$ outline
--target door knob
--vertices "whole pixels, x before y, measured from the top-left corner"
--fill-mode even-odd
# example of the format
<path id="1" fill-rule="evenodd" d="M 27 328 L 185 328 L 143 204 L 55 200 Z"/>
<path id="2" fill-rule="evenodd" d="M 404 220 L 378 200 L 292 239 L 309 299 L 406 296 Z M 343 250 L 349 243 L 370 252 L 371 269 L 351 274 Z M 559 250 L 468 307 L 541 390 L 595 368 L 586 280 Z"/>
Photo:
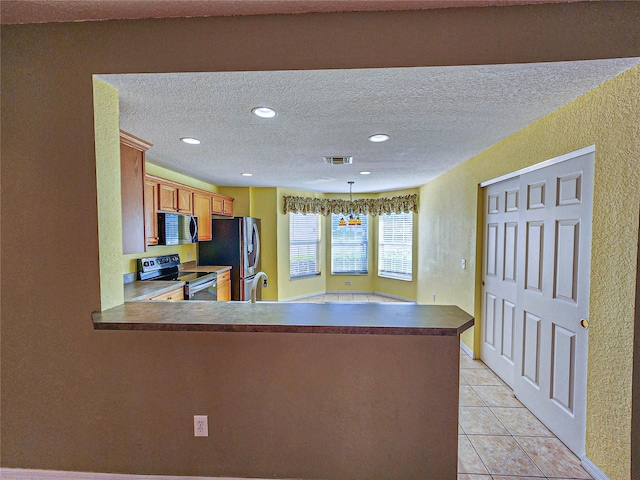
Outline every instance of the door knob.
<path id="1" fill-rule="evenodd" d="M 580 324 L 582 328 L 587 329 L 588 329 L 589 323 L 589 321 L 588 320 L 583 318 L 583 319 L 580 320 Z"/>

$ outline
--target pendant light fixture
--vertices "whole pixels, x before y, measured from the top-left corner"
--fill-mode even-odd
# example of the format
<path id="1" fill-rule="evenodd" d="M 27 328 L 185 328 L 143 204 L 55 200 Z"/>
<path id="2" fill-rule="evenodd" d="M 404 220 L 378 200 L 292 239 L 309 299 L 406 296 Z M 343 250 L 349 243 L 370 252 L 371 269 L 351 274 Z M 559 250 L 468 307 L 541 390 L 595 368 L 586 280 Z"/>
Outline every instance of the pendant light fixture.
<path id="1" fill-rule="evenodd" d="M 354 216 L 353 211 L 352 188 L 354 181 L 348 181 L 349 187 L 349 216 L 347 220 L 342 215 L 339 221 L 339 227 L 350 226 L 359 226 L 363 224 L 359 216 L 357 215 Z"/>

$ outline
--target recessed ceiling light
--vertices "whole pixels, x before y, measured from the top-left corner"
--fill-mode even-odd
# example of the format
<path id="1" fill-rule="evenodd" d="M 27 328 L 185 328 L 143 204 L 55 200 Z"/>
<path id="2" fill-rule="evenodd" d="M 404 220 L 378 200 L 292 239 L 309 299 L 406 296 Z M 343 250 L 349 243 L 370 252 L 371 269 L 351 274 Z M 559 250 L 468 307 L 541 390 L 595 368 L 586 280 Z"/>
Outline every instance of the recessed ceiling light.
<path id="1" fill-rule="evenodd" d="M 185 143 L 193 145 L 196 145 L 201 143 L 201 141 L 195 138 L 189 137 L 184 137 L 180 138 L 180 140 Z"/>
<path id="2" fill-rule="evenodd" d="M 369 175 L 372 173 L 369 171 L 360 171 L 359 173 L 362 175 Z"/>
<path id="3" fill-rule="evenodd" d="M 277 112 L 274 110 L 268 107 L 257 107 L 252 109 L 252 113 L 257 116 L 261 118 L 273 118 L 277 116 Z"/>
<path id="4" fill-rule="evenodd" d="M 247 177 L 251 177 L 252 175 L 252 173 L 243 173 L 240 175 Z"/>
<path id="5" fill-rule="evenodd" d="M 385 134 L 375 134 L 368 137 L 369 141 L 377 143 L 382 142 L 389 140 L 389 135 Z"/>

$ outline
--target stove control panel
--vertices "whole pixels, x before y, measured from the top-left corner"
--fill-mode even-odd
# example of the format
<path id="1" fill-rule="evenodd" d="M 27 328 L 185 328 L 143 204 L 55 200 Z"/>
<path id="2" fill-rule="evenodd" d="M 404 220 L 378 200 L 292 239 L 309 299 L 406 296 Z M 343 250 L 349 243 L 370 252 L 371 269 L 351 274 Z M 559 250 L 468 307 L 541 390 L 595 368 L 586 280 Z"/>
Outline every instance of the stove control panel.
<path id="1" fill-rule="evenodd" d="M 167 255 L 154 257 L 150 257 L 138 259 L 138 272 L 147 272 L 173 267 L 177 267 L 180 263 L 180 259 L 178 254 Z"/>

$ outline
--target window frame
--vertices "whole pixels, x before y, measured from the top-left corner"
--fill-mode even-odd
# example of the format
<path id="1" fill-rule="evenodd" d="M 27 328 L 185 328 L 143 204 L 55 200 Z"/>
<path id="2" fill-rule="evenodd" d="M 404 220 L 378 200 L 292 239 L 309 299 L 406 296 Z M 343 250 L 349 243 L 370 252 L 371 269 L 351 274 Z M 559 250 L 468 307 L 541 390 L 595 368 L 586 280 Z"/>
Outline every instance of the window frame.
<path id="1" fill-rule="evenodd" d="M 321 216 L 318 214 L 306 214 L 291 212 L 289 214 L 289 250 L 290 280 L 295 280 L 303 278 L 313 277 L 321 275 L 321 247 L 322 243 L 321 224 Z M 302 247 L 305 246 L 315 246 L 315 256 L 316 272 L 299 273 L 295 275 L 292 275 L 292 269 L 293 265 L 292 261 L 293 247 Z M 315 218 L 317 224 L 316 228 L 317 238 L 309 238 L 294 240 L 292 237 L 293 230 L 292 225 L 296 218 L 304 218 L 306 220 L 310 218 Z M 299 261 L 296 263 L 301 264 L 305 262 Z M 301 272 L 301 268 L 297 268 L 298 272 Z M 303 254 L 299 252 L 296 254 L 300 255 Z M 305 228 L 301 225 L 301 229 Z"/>
<path id="2" fill-rule="evenodd" d="M 414 216 L 412 212 L 398 214 L 394 213 L 380 215 L 378 222 L 378 259 L 378 277 L 413 282 L 414 232 L 413 226 L 414 222 Z M 410 253 L 409 262 L 409 270 L 400 268 L 396 270 L 382 270 L 385 263 L 383 259 L 386 250 L 385 246 L 401 250 L 405 249 Z M 410 219 L 410 232 L 400 231 L 397 234 L 401 236 L 400 241 L 384 241 L 384 231 L 385 227 L 383 224 L 385 220 L 393 216 L 398 217 L 402 216 L 405 219 Z M 410 241 L 410 243 L 406 241 L 407 237 Z"/>
<path id="3" fill-rule="evenodd" d="M 330 252 L 331 272 L 332 275 L 369 275 L 369 249 L 370 245 L 369 224 L 369 220 L 367 215 L 359 215 L 363 225 L 355 226 L 336 226 L 340 219 L 346 216 L 338 214 L 331 214 L 330 221 L 330 227 L 331 233 L 330 242 L 331 254 Z M 364 261 L 358 262 L 364 265 L 364 269 L 344 270 L 335 270 L 336 251 L 350 246 L 359 246 L 360 250 L 364 249 Z M 337 230 L 347 232 L 352 231 L 353 233 L 364 232 L 365 238 L 365 242 L 347 241 L 342 241 L 338 242 L 334 241 L 334 227 L 341 230 Z"/>

